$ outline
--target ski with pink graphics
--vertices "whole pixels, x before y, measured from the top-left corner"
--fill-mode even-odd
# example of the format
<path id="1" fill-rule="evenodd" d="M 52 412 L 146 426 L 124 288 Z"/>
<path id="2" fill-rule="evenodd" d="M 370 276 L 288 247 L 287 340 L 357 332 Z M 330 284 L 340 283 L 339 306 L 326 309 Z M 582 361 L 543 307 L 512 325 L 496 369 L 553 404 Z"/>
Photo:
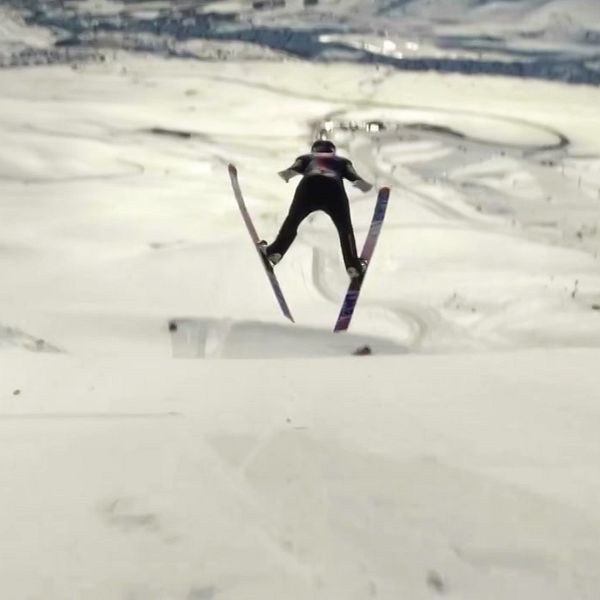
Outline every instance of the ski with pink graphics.
<path id="1" fill-rule="evenodd" d="M 369 264 L 373 255 L 383 223 L 385 216 L 389 199 L 390 191 L 389 187 L 382 187 L 378 192 L 377 198 L 373 215 L 369 230 L 361 252 L 360 259 L 366 263 L 365 270 L 361 276 L 351 280 L 346 294 L 337 320 L 334 328 L 334 332 L 344 331 L 348 329 L 367 273 Z"/>

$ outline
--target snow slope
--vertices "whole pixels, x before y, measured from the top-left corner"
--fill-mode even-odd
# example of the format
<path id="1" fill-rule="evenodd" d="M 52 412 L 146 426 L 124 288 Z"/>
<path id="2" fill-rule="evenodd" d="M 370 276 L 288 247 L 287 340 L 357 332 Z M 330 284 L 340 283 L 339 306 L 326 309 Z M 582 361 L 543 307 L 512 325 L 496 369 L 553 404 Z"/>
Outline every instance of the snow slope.
<path id="1" fill-rule="evenodd" d="M 0 70 L 0 392 L 0 593 L 10 599 L 179 600 L 298 598 L 596 599 L 600 592 L 600 473 L 598 363 L 600 356 L 600 163 L 599 88 L 510 78 L 403 72 L 389 66 L 289 61 L 242 52 L 243 60 L 200 61 L 121 51 L 118 32 L 104 63 L 69 59 L 65 64 Z M 282 319 L 230 193 L 226 164 L 233 160 L 260 235 L 273 239 L 294 190 L 275 176 L 320 133 L 333 139 L 367 179 L 393 188 L 388 216 L 351 329 L 340 336 L 331 332 L 347 282 L 332 224 L 321 214 L 302 225 L 297 241 L 277 270 L 297 324 Z M 359 244 L 364 236 L 374 197 L 348 187 Z M 475 7 L 471 27 L 503 22 L 494 11 L 517 10 L 517 2 Z M 403 10 L 441 27 L 423 4 L 408 3 Z M 88 2 L 78 7 L 113 15 L 121 4 Z M 531 3 L 529 14 L 539 24 L 553 4 Z M 289 7 L 259 12 L 266 19 L 297 15 Z M 330 2 L 312 10 L 335 14 L 343 5 Z M 131 11 L 152 11 L 151 4 L 129 3 Z M 367 343 L 373 355 L 352 356 Z"/>
<path id="2" fill-rule="evenodd" d="M 291 597 L 296 598 L 524 598 L 596 598 L 599 587 L 598 507 L 600 498 L 596 350 L 538 351 L 462 356 L 419 356 L 309 360 L 178 361 L 135 357 L 91 359 L 71 355 L 29 356 L 3 352 L 2 363 L 10 375 L 4 377 L 0 482 L 3 490 L 0 545 L 3 593 L 10 598 L 170 599 Z M 21 395 L 8 397 L 12 386 L 21 386 Z"/>

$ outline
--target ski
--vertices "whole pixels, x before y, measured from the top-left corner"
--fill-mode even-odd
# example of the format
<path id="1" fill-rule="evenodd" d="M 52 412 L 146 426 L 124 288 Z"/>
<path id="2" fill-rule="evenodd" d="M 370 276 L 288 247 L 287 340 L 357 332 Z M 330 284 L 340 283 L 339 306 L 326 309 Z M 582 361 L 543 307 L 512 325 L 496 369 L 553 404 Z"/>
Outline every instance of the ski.
<path id="1" fill-rule="evenodd" d="M 234 194 L 245 224 L 251 237 L 256 250 L 260 258 L 276 298 L 284 316 L 294 323 L 294 320 L 284 297 L 280 286 L 272 265 L 264 254 L 260 249 L 258 244 L 260 240 L 246 206 L 239 183 L 237 169 L 233 164 L 229 164 L 228 169 Z"/>
<path id="2" fill-rule="evenodd" d="M 334 332 L 344 331 L 348 329 L 368 270 L 368 267 L 376 246 L 382 226 L 388 203 L 390 191 L 389 187 L 382 187 L 378 192 L 377 198 L 373 215 L 367 236 L 363 246 L 360 258 L 366 262 L 366 267 L 362 276 L 351 280 L 346 294 L 337 320 L 334 328 Z"/>

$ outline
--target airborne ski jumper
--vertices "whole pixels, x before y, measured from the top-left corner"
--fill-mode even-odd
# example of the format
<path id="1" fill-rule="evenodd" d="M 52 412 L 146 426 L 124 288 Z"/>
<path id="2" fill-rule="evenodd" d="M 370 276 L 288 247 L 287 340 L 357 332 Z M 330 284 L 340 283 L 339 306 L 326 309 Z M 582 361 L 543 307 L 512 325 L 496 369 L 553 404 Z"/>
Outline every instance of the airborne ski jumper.
<path id="1" fill-rule="evenodd" d="M 343 182 L 343 178 L 353 182 L 354 186 L 364 192 L 370 191 L 373 186 L 358 175 L 349 159 L 337 155 L 335 145 L 329 140 L 318 140 L 313 143 L 310 153 L 298 157 L 292 165 L 278 174 L 287 182 L 296 175 L 303 176 L 297 187 L 288 213 L 275 240 L 269 245 L 265 242 L 261 242 L 261 247 L 271 264 L 275 265 L 281 260 L 296 237 L 299 224 L 312 212 L 321 210 L 329 215 L 337 229 L 343 258 L 347 273 L 352 278 L 360 278 L 365 270 L 366 264 L 358 258 L 348 199 Z"/>
<path id="2" fill-rule="evenodd" d="M 349 160 L 336 155 L 335 147 L 330 141 L 320 140 L 313 144 L 311 153 L 298 157 L 291 167 L 278 173 L 286 182 L 295 175 L 304 175 L 297 188 L 289 212 L 274 242 L 270 245 L 260 239 L 243 198 L 236 167 L 232 164 L 227 165 L 234 194 L 244 222 L 259 256 L 283 315 L 293 322 L 293 318 L 273 268 L 282 258 L 296 237 L 298 226 L 309 214 L 317 210 L 323 210 L 331 217 L 338 231 L 342 253 L 350 281 L 334 330 L 338 332 L 348 330 L 383 223 L 390 194 L 389 188 L 383 187 L 378 190 L 373 215 L 360 256 L 358 256 L 350 214 L 349 203 L 342 180 L 347 179 L 364 192 L 368 192 L 373 186 L 358 175 Z"/>

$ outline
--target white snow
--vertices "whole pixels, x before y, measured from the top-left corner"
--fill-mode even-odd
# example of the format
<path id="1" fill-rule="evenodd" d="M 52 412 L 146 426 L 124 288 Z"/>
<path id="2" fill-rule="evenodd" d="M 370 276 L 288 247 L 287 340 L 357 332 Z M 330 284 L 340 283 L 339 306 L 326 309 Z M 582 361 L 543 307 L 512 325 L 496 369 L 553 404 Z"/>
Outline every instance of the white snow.
<path id="1" fill-rule="evenodd" d="M 7 7 L 0 6 L 0 57 L 9 52 L 22 49 L 29 46 L 39 48 L 44 48 L 51 44 L 53 36 L 47 31 L 43 29 L 26 25 L 20 15 L 15 11 Z"/>
<path id="2" fill-rule="evenodd" d="M 597 599 L 600 593 L 600 376 L 600 133 L 598 88 L 494 77 L 406 73 L 373 66 L 273 60 L 187 61 L 115 52 L 105 63 L 0 70 L 0 529 L 0 597 L 14 599 L 156 600 L 339 599 Z M 286 185 L 275 175 L 305 149 L 323 127 L 368 180 L 393 188 L 387 218 L 349 333 L 331 333 L 347 283 L 334 228 L 323 214 L 307 220 L 277 272 L 297 324 L 288 323 L 280 314 L 232 197 L 225 165 L 234 162 L 259 234 L 272 240 L 288 208 L 295 180 Z M 359 246 L 364 237 L 375 199 L 348 186 Z M 88 9 L 115 11 L 120 3 L 88 1 Z M 367 343 L 372 356 L 351 355 Z M 429 8 L 412 3 L 407 8 L 424 15 Z"/>

